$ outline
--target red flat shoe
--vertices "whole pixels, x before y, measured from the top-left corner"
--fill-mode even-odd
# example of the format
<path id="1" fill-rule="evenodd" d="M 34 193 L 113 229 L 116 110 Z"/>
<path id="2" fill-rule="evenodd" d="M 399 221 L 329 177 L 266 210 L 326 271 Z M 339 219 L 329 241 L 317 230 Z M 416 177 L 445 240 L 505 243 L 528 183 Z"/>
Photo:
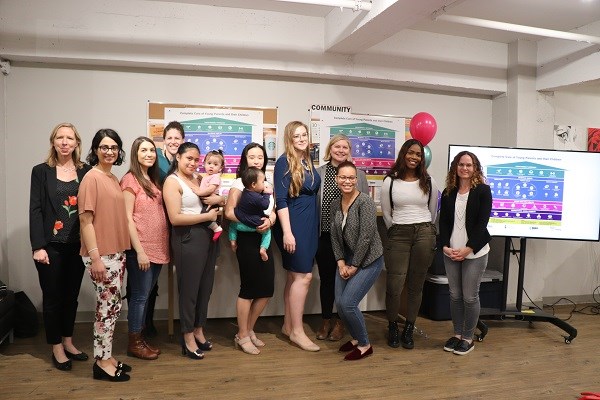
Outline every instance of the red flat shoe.
<path id="1" fill-rule="evenodd" d="M 359 360 L 369 356 L 373 354 L 373 350 L 371 345 L 364 353 L 361 353 L 361 350 L 357 347 L 350 353 L 345 356 L 344 360 L 350 361 Z"/>
<path id="2" fill-rule="evenodd" d="M 338 351 L 341 352 L 349 352 L 353 350 L 357 347 L 357 344 L 353 344 L 352 341 L 348 341 L 341 346 Z"/>

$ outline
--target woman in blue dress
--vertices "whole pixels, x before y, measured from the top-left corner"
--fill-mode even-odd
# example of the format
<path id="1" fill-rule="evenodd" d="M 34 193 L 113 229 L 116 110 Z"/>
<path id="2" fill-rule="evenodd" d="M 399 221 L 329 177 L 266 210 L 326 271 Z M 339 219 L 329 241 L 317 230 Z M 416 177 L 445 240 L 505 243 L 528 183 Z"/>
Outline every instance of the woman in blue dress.
<path id="1" fill-rule="evenodd" d="M 288 271 L 284 293 L 285 312 L 282 333 L 301 348 L 308 351 L 319 351 L 320 347 L 310 340 L 304 331 L 303 316 L 305 301 L 312 277 L 313 260 L 318 246 L 318 233 L 317 193 L 320 186 L 321 178 L 312 165 L 309 152 L 308 128 L 303 122 L 293 121 L 286 125 L 284 132 L 285 153 L 277 160 L 274 171 L 274 184 L 278 222 L 274 228 L 274 237 L 281 251 L 283 267 Z"/>

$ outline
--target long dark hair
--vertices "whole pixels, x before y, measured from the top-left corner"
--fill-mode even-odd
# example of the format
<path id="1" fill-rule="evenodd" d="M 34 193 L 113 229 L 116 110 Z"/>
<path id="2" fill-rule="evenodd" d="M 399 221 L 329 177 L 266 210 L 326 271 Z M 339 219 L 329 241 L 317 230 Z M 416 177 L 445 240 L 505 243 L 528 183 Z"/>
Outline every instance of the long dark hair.
<path id="1" fill-rule="evenodd" d="M 266 168 L 268 159 L 267 157 L 267 153 L 264 147 L 258 143 L 252 142 L 245 146 L 241 154 L 241 158 L 236 173 L 236 178 L 241 178 L 241 173 L 247 169 L 248 167 L 247 155 L 250 150 L 254 148 L 259 148 L 263 151 L 264 160 L 262 168 L 261 168 L 263 172 L 266 172 Z"/>
<path id="2" fill-rule="evenodd" d="M 407 168 L 405 159 L 410 147 L 416 144 L 419 145 L 421 153 L 421 160 L 415 171 L 416 176 L 419 180 L 419 186 L 423 193 L 428 194 L 429 192 L 429 182 L 430 178 L 425 165 L 424 147 L 421 142 L 415 139 L 410 139 L 405 141 L 400 150 L 397 159 L 386 176 L 395 179 L 404 179 L 406 176 L 408 168 Z"/>
<path id="3" fill-rule="evenodd" d="M 159 189 L 161 189 L 159 181 L 159 177 L 158 158 L 155 158 L 154 164 L 148 168 L 148 172 L 149 180 L 144 177 L 143 171 L 138 159 L 138 152 L 142 143 L 146 142 L 151 143 L 154 148 L 156 154 L 156 147 L 154 142 L 147 137 L 141 136 L 134 140 L 131 150 L 130 157 L 130 166 L 129 171 L 137 180 L 142 187 L 147 196 L 154 199 L 157 196 L 153 190 L 153 185 Z"/>
<path id="4" fill-rule="evenodd" d="M 122 164 L 125 158 L 125 152 L 123 149 L 123 143 L 120 137 L 117 132 L 112 129 L 107 128 L 105 129 L 101 129 L 97 131 L 92 141 L 92 145 L 86 158 L 86 160 L 91 166 L 95 166 L 99 163 L 99 159 L 96 153 L 99 147 L 101 141 L 106 137 L 108 137 L 116 142 L 119 148 L 119 152 L 116 160 L 113 165 L 117 166 Z"/>
<path id="5" fill-rule="evenodd" d="M 191 149 L 193 149 L 197 150 L 200 155 L 200 150 L 198 146 L 194 143 L 190 142 L 183 142 L 179 147 L 176 154 L 182 155 L 187 151 Z M 178 167 L 178 162 L 176 157 L 173 157 L 173 160 L 167 173 L 167 176 L 177 171 Z"/>

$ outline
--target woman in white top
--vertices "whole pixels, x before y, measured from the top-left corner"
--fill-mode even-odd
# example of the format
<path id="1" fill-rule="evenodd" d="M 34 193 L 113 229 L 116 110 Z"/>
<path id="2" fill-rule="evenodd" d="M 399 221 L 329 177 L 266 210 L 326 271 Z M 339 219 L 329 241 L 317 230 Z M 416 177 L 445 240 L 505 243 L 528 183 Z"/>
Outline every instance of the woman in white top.
<path id="1" fill-rule="evenodd" d="M 487 265 L 490 236 L 487 227 L 492 206 L 492 196 L 490 188 L 486 183 L 478 158 L 472 152 L 464 151 L 456 155 L 452 162 L 446 180 L 446 187 L 442 196 L 440 216 L 440 237 L 443 247 L 445 268 L 449 283 L 451 313 L 455 335 L 446 342 L 444 350 L 459 355 L 467 354 L 474 349 L 473 337 L 480 313 L 479 288 L 482 277 Z"/>
<path id="2" fill-rule="evenodd" d="M 382 184 L 381 203 L 384 221 L 388 229 L 387 234 L 388 239 L 384 247 L 385 266 L 387 270 L 386 311 L 388 322 L 388 345 L 397 349 L 401 343 L 404 348 L 410 349 L 414 347 L 413 335 L 414 325 L 421 303 L 423 287 L 427 271 L 434 257 L 436 244 L 436 230 L 434 224 L 437 212 L 438 192 L 437 186 L 426 170 L 423 145 L 415 139 L 409 139 L 404 143 L 399 152 L 398 157 Z M 404 329 L 401 336 L 398 329 L 397 320 L 400 309 L 401 294 L 406 281 L 408 297 Z"/>
<path id="3" fill-rule="evenodd" d="M 217 207 L 202 213 L 203 206 L 200 199 L 191 188 L 200 189 L 196 173 L 200 158 L 200 151 L 195 143 L 187 142 L 179 146 L 163 188 L 163 196 L 169 219 L 172 225 L 171 243 L 174 262 L 176 268 L 179 293 L 179 307 L 182 338 L 182 354 L 194 359 L 204 359 L 204 352 L 211 349 L 212 345 L 206 338 L 203 328 L 206 324 L 208 304 L 213 286 L 217 253 L 217 243 L 212 240 L 213 231 L 207 226 L 217 219 Z"/>

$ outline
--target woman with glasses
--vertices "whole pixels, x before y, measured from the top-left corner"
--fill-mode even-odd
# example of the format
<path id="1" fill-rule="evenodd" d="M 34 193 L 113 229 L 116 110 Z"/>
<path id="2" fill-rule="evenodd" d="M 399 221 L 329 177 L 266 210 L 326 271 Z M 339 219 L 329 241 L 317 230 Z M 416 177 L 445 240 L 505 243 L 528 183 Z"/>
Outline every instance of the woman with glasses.
<path id="1" fill-rule="evenodd" d="M 113 129 L 101 129 L 94 136 L 87 160 L 93 168 L 83 179 L 79 188 L 78 201 L 79 216 L 81 227 L 82 244 L 80 253 L 92 279 L 96 296 L 96 308 L 94 328 L 94 356 L 96 360 L 93 366 L 93 379 L 107 379 L 111 381 L 127 381 L 130 377 L 125 373 L 131 371 L 131 367 L 118 361 L 113 357 L 112 349 L 115 324 L 120 314 L 122 304 L 121 291 L 125 268 L 125 250 L 130 249 L 130 240 L 124 196 L 118 180 L 111 172 L 113 166 L 122 164 L 125 154 L 122 148 L 122 140 Z"/>
<path id="2" fill-rule="evenodd" d="M 176 267 L 179 296 L 179 308 L 182 337 L 181 342 L 182 353 L 192 359 L 199 360 L 204 358 L 204 351 L 212 350 L 212 343 L 206 338 L 204 330 L 207 320 L 208 306 L 214 282 L 216 260 L 218 253 L 217 243 L 212 240 L 213 232 L 208 228 L 209 224 L 217 219 L 218 208 L 212 208 L 205 212 L 201 198 L 193 192 L 200 188 L 196 173 L 200 160 L 200 152 L 197 145 L 188 141 L 179 147 L 163 186 L 163 195 L 168 217 L 172 225 L 171 238 L 171 245 L 174 263 Z M 224 202 L 222 197 L 214 195 L 205 199 L 204 203 L 214 205 Z"/>
<path id="3" fill-rule="evenodd" d="M 306 298 L 312 277 L 313 260 L 318 246 L 318 235 L 317 193 L 322 180 L 312 164 L 309 151 L 308 128 L 303 122 L 293 121 L 286 125 L 284 132 L 285 153 L 276 162 L 274 173 L 274 184 L 278 222 L 274 229 L 274 237 L 281 251 L 283 267 L 287 270 L 287 278 L 284 293 L 285 312 L 282 333 L 303 350 L 312 351 L 320 350 L 319 346 L 312 342 L 305 333 L 302 319 Z"/>
<path id="4" fill-rule="evenodd" d="M 414 348 L 413 332 L 415 323 L 421 304 L 423 287 L 427 271 L 433 260 L 436 246 L 436 229 L 434 225 L 437 213 L 438 195 L 437 186 L 426 170 L 423 145 L 417 140 L 409 139 L 402 145 L 396 161 L 382 183 L 381 196 L 381 205 L 384 221 L 388 229 L 387 234 L 388 240 L 384 249 L 385 264 L 387 270 L 386 293 L 386 312 L 388 320 L 388 346 L 396 348 L 401 345 L 408 350 Z M 408 297 L 404 328 L 400 336 L 397 321 L 400 310 L 401 294 L 406 282 Z"/>
<path id="5" fill-rule="evenodd" d="M 357 169 L 351 161 L 343 161 L 337 168 L 336 180 L 342 196 L 337 198 L 331 203 L 331 238 L 334 255 L 337 265 L 337 272 L 335 280 L 335 300 L 338 313 L 351 334 L 352 339 L 340 347 L 339 351 L 348 353 L 344 359 L 349 361 L 362 359 L 372 354 L 373 350 L 368 338 L 365 322 L 358 305 L 375 282 L 383 267 L 383 249 L 377 228 L 375 203 L 368 194 L 362 193 L 356 188 L 357 176 Z"/>
<path id="6" fill-rule="evenodd" d="M 169 261 L 168 227 L 164 209 L 158 171 L 155 142 L 146 137 L 138 137 L 133 143 L 131 150 L 129 172 L 123 176 L 120 184 L 124 194 L 128 220 L 129 231 L 132 248 L 126 251 L 126 264 L 128 276 L 128 324 L 129 338 L 127 350 L 128 355 L 142 359 L 151 360 L 156 359 L 160 353 L 159 349 L 149 345 L 143 336 L 142 331 L 150 293 L 159 277 L 162 265 Z"/>
<path id="7" fill-rule="evenodd" d="M 440 237 L 443 248 L 445 269 L 449 284 L 451 317 L 453 322 L 454 334 L 444 345 L 444 350 L 459 355 L 466 355 L 474 349 L 473 336 L 480 314 L 479 288 L 487 263 L 491 237 L 487 229 L 492 207 L 492 194 L 483 174 L 481 165 L 476 155 L 467 151 L 462 151 L 455 156 L 451 164 L 446 180 L 446 187 L 442 195 L 440 218 Z"/>
<path id="8" fill-rule="evenodd" d="M 315 258 L 318 266 L 320 281 L 320 298 L 322 314 L 322 326 L 317 332 L 316 338 L 320 340 L 327 339 L 333 341 L 339 341 L 344 335 L 344 325 L 338 318 L 332 323 L 333 314 L 335 278 L 337 269 L 336 259 L 333 253 L 330 231 L 330 217 L 331 203 L 342 195 L 335 179 L 337 168 L 341 163 L 351 159 L 351 146 L 350 139 L 345 135 L 339 134 L 332 137 L 326 148 L 324 160 L 326 164 L 316 169 L 321 178 L 321 186 L 318 195 L 318 202 L 320 222 L 320 233 L 318 247 Z M 361 170 L 357 170 L 356 188 L 363 193 L 368 193 L 368 185 L 366 174 Z"/>
<path id="9" fill-rule="evenodd" d="M 84 361 L 88 359 L 88 355 L 78 350 L 73 343 L 72 338 L 78 303 L 78 297 L 85 268 L 79 254 L 80 246 L 80 228 L 77 210 L 77 194 L 80 182 L 91 167 L 81 162 L 81 139 L 75 127 L 69 123 L 61 123 L 54 128 L 50 136 L 50 147 L 46 161 L 32 168 L 30 194 L 29 225 L 33 259 L 36 267 L 43 296 L 43 317 L 47 343 L 52 345 L 52 358 L 55 368 L 66 372 L 72 368 L 71 360 Z"/>

